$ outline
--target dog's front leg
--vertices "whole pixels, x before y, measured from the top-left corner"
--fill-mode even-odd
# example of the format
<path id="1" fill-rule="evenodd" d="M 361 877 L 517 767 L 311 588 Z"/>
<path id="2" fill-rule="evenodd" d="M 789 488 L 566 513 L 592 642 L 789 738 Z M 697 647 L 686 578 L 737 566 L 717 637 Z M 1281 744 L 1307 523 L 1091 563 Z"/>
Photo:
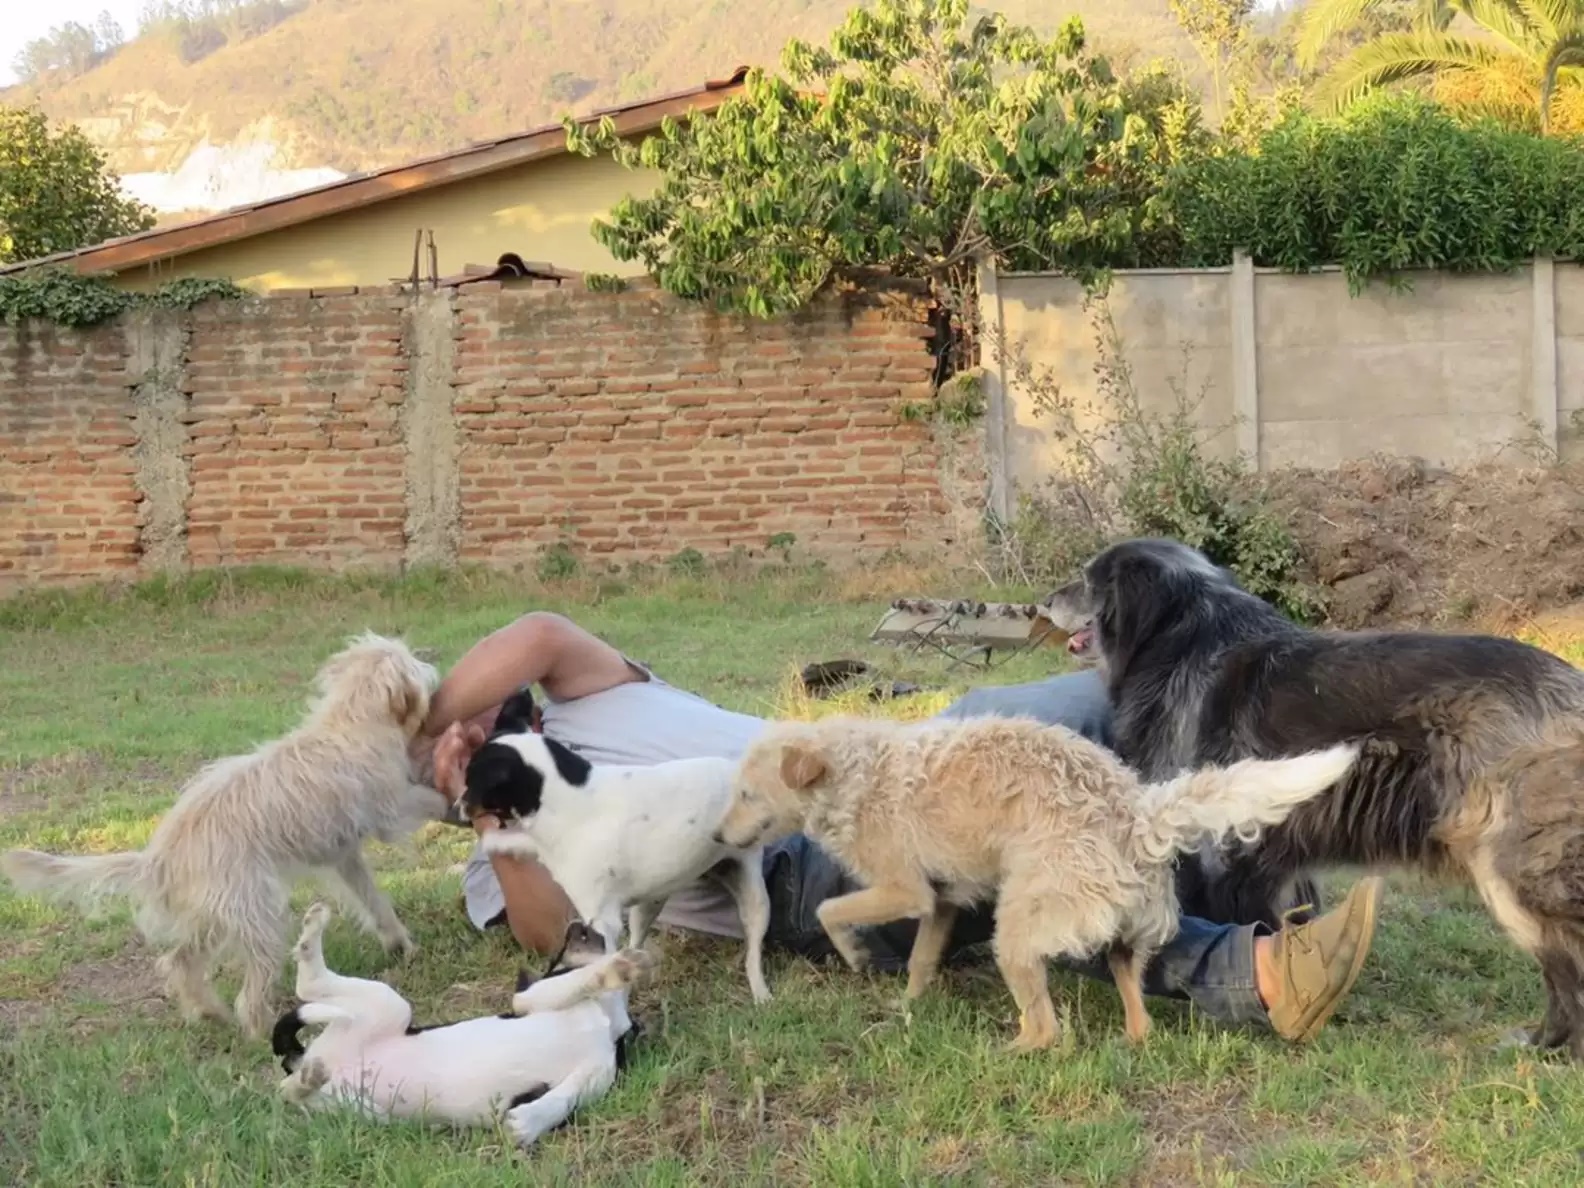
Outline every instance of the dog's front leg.
<path id="1" fill-rule="evenodd" d="M 908 979 L 905 996 L 909 1001 L 921 997 L 933 982 L 959 911 L 956 905 L 944 899 L 937 899 L 932 912 L 923 917 L 918 928 L 908 962 Z"/>
<path id="2" fill-rule="evenodd" d="M 648 935 L 665 904 L 665 899 L 636 902 L 629 911 L 628 920 L 629 946 L 642 948 Z"/>
<path id="3" fill-rule="evenodd" d="M 296 1105 L 304 1105 L 314 1098 L 329 1080 L 328 1070 L 320 1059 L 306 1056 L 297 1069 L 279 1083 L 277 1091 L 286 1102 Z"/>
<path id="4" fill-rule="evenodd" d="M 736 862 L 726 884 L 734 900 L 743 926 L 746 944 L 745 963 L 753 1001 L 760 1004 L 770 1001 L 772 997 L 764 975 L 763 946 L 770 919 L 770 902 L 763 874 L 762 851 L 756 849 Z"/>
<path id="5" fill-rule="evenodd" d="M 884 924 L 907 918 L 921 918 L 933 911 L 936 897 L 929 886 L 911 888 L 892 885 L 872 887 L 824 901 L 817 910 L 817 916 L 831 941 L 852 969 L 861 972 L 869 966 L 869 955 L 858 940 L 858 927 Z"/>
<path id="6" fill-rule="evenodd" d="M 601 905 L 592 922 L 592 929 L 602 938 L 606 957 L 613 955 L 619 950 L 624 924 L 623 912 L 619 903 L 612 902 Z"/>
<path id="7" fill-rule="evenodd" d="M 508 1110 L 505 1115 L 506 1123 L 519 1147 L 527 1149 L 545 1134 L 564 1124 L 576 1108 L 602 1097 L 614 1083 L 617 1072 L 614 1049 L 607 1049 L 575 1069 L 548 1092 L 532 1101 Z"/>
<path id="8" fill-rule="evenodd" d="M 403 957 L 412 955 L 416 947 L 388 897 L 379 889 L 359 849 L 351 848 L 336 861 L 335 872 L 359 914 L 369 923 L 387 953 L 399 950 Z"/>
<path id="9" fill-rule="evenodd" d="M 513 1013 L 519 1016 L 564 1010 L 592 997 L 629 988 L 648 974 L 656 964 L 654 958 L 645 950 L 629 948 L 574 970 L 544 978 L 514 995 L 511 1002 Z"/>

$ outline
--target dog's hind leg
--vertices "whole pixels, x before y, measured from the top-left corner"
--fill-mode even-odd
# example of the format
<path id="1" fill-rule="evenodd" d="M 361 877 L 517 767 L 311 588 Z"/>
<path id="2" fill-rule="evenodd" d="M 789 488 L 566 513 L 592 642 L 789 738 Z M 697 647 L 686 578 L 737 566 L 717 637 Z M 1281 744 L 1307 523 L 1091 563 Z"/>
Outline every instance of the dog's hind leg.
<path id="1" fill-rule="evenodd" d="M 237 1019 L 246 1035 L 257 1040 L 268 1033 L 276 1017 L 271 1005 L 271 992 L 280 972 L 287 945 L 286 903 L 284 889 L 277 887 L 252 887 L 252 900 L 241 914 L 230 920 L 232 949 L 240 958 L 242 969 L 242 985 L 235 1001 Z"/>
<path id="2" fill-rule="evenodd" d="M 194 941 L 185 941 L 158 959 L 157 966 L 185 1018 L 192 1022 L 206 1017 L 230 1024 L 233 1019 L 232 1014 L 214 989 L 209 975 L 210 953 Z"/>
<path id="3" fill-rule="evenodd" d="M 578 1107 L 602 1097 L 614 1083 L 617 1070 L 613 1049 L 575 1068 L 561 1081 L 535 1100 L 510 1108 L 505 1113 L 505 1121 L 519 1147 L 526 1149 L 547 1133 L 564 1124 Z"/>
<path id="4" fill-rule="evenodd" d="M 411 1006 L 395 989 L 380 981 L 345 976 L 330 970 L 324 960 L 322 941 L 331 913 L 326 904 L 316 903 L 305 914 L 304 927 L 293 949 L 296 965 L 295 994 L 305 1003 L 340 1008 L 357 1021 L 359 1029 L 371 1038 L 404 1032 L 412 1018 Z"/>
<path id="5" fill-rule="evenodd" d="M 932 911 L 921 919 L 908 962 L 908 979 L 905 996 L 909 1001 L 921 997 L 933 982 L 959 911 L 957 905 L 938 897 Z"/>
<path id="6" fill-rule="evenodd" d="M 1016 1052 L 1046 1048 L 1062 1038 L 1049 991 L 1047 961 L 1058 955 L 1096 952 L 1118 935 L 1122 921 L 1114 905 L 1097 896 L 1082 894 L 1058 872 L 1078 866 L 1059 854 L 1044 853 L 1037 860 L 1011 868 L 997 893 L 994 947 L 997 963 L 1020 1012 L 1020 1033 L 1011 1046 Z"/>
<path id="7" fill-rule="evenodd" d="M 746 860 L 734 862 L 725 880 L 726 889 L 733 896 L 744 931 L 746 951 L 745 958 L 746 970 L 753 1000 L 760 1005 L 772 999 L 764 974 L 763 946 L 770 919 L 770 902 L 764 879 L 762 861 L 757 850 Z"/>
<path id="8" fill-rule="evenodd" d="M 1039 1050 L 1055 1044 L 1061 1037 L 1061 1029 L 1054 1010 L 1048 987 L 1048 970 L 1044 956 L 1030 949 L 1020 938 L 1002 939 L 999 929 L 994 951 L 998 967 L 1019 1010 L 1020 1033 L 1008 1046 L 1014 1051 L 1023 1052 Z"/>
<path id="9" fill-rule="evenodd" d="M 1125 1032 L 1130 1043 L 1141 1043 L 1149 1034 L 1152 1024 L 1142 991 L 1142 977 L 1149 955 L 1135 950 L 1126 944 L 1119 942 L 1111 946 L 1107 955 L 1114 982 L 1122 999 L 1125 1018 Z"/>
<path id="10" fill-rule="evenodd" d="M 337 860 L 334 869 L 335 875 L 350 897 L 348 904 L 376 936 L 387 953 L 398 951 L 405 957 L 415 952 L 416 947 L 389 899 L 376 883 L 360 850 L 352 847 Z"/>
<path id="11" fill-rule="evenodd" d="M 1541 1025 L 1524 1033 L 1522 1041 L 1545 1049 L 1576 1048 L 1584 1041 L 1580 1026 L 1584 1019 L 1584 986 L 1578 961 L 1561 946 L 1557 945 L 1541 951 L 1539 959 L 1547 996 L 1546 1012 Z"/>

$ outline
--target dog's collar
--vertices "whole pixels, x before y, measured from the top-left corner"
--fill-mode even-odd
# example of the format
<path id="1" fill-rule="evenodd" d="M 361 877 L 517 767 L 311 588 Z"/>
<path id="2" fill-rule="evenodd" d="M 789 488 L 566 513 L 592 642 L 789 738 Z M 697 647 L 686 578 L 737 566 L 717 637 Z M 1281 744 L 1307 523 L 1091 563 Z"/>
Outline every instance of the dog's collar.
<path id="1" fill-rule="evenodd" d="M 573 921 L 568 925 L 559 949 L 549 960 L 541 974 L 536 978 L 532 977 L 525 967 L 519 971 L 517 993 L 521 993 L 537 982 L 571 971 L 575 967 L 569 966 L 560 968 L 574 930 L 579 922 Z"/>

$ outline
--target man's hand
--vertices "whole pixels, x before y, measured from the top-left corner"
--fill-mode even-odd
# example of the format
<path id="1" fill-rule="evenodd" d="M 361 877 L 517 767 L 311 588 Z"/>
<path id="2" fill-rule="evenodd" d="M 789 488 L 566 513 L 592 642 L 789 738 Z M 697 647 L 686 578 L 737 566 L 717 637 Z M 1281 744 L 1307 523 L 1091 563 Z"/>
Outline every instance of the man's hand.
<path id="1" fill-rule="evenodd" d="M 435 787 L 453 805 L 466 793 L 465 771 L 470 758 L 484 743 L 486 736 L 484 731 L 479 725 L 458 723 L 451 724 L 436 742 L 433 755 Z"/>

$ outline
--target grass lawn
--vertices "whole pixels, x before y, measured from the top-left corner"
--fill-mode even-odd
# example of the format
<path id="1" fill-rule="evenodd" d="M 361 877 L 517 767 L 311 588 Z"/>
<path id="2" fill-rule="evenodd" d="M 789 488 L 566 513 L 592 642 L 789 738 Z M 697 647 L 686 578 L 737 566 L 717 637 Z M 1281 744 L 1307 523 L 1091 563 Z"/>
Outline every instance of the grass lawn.
<path id="1" fill-rule="evenodd" d="M 1577 1184 L 1584 1172 L 1584 1074 L 1491 1045 L 1507 1027 L 1539 1017 L 1539 973 L 1500 938 L 1472 895 L 1396 879 L 1388 893 L 1373 955 L 1351 997 L 1316 1043 L 1298 1050 L 1259 1030 L 1215 1025 L 1174 1002 L 1151 1002 L 1157 1028 L 1141 1052 L 1122 1041 L 1120 1003 L 1110 987 L 1053 971 L 1053 991 L 1073 1012 L 1075 1047 L 1030 1058 L 1005 1054 L 1016 1012 L 992 967 L 951 971 L 910 1016 L 897 1005 L 902 981 L 773 957 L 767 970 L 776 1001 L 753 1009 L 736 944 L 665 934 L 658 979 L 635 998 L 651 1034 L 613 1093 L 522 1161 L 497 1134 L 376 1126 L 291 1111 L 272 1096 L 280 1072 L 266 1048 L 212 1025 L 182 1027 L 159 994 L 150 959 L 122 909 L 92 921 L 0 890 L 0 1183 L 38 1185 L 230 1185 L 813 1184 Z M 197 762 L 270 738 L 296 721 L 310 673 L 354 629 L 397 631 L 450 663 L 478 637 L 532 606 L 565 611 L 680 684 L 736 709 L 768 714 L 784 702 L 789 675 L 806 661 L 859 655 L 935 690 L 908 705 L 911 713 L 937 709 L 969 676 L 929 657 L 907 659 L 863 642 L 893 594 L 969 592 L 911 575 L 875 573 L 844 581 L 802 570 L 757 578 L 662 579 L 637 589 L 586 580 L 543 588 L 530 581 L 464 575 L 425 581 L 333 581 L 267 573 L 148 587 L 114 596 L 41 596 L 0 607 L 0 844 L 93 852 L 141 845 Z M 467 834 L 436 825 L 403 847 L 371 847 L 381 879 L 421 947 L 410 961 L 386 965 L 375 943 L 337 918 L 326 941 L 332 967 L 396 984 L 425 1021 L 503 1009 L 519 962 L 506 935 L 477 936 L 460 915 L 457 865 L 470 847 Z M 984 679 L 1025 680 L 1050 669 L 1049 655 L 1016 658 Z"/>

